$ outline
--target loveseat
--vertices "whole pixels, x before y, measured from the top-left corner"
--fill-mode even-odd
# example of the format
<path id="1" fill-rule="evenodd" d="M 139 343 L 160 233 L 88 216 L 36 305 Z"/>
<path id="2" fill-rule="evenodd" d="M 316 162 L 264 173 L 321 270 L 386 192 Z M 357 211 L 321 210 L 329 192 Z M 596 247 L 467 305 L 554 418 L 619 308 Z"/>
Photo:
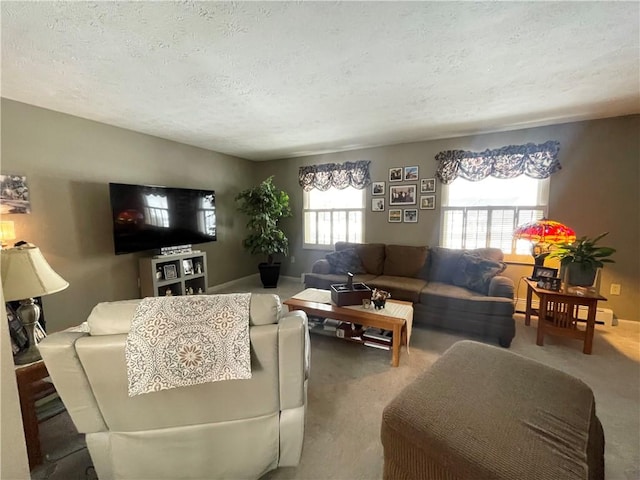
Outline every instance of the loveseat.
<path id="1" fill-rule="evenodd" d="M 284 313 L 277 295 L 252 294 L 249 311 L 251 379 L 218 381 L 153 392 L 132 397 L 128 396 L 128 379 L 125 358 L 125 344 L 139 300 L 100 303 L 94 308 L 87 321 L 86 331 L 64 331 L 51 334 L 38 345 L 52 380 L 78 431 L 85 434 L 87 446 L 99 479 L 105 479 L 258 478 L 275 467 L 298 465 L 303 443 L 309 364 L 309 345 L 306 313 L 299 311 Z"/>
<path id="2" fill-rule="evenodd" d="M 305 288 L 330 289 L 331 284 L 346 283 L 346 272 L 354 273 L 354 281 L 364 283 L 370 287 L 389 291 L 394 299 L 414 302 L 414 324 L 452 330 L 495 340 L 503 347 L 509 347 L 515 334 L 514 309 L 514 284 L 512 280 L 499 274 L 505 269 L 502 250 L 492 248 L 470 250 L 460 250 L 437 247 L 376 244 L 360 244 L 337 242 L 334 251 L 313 264 L 311 273 L 304 274 Z"/>

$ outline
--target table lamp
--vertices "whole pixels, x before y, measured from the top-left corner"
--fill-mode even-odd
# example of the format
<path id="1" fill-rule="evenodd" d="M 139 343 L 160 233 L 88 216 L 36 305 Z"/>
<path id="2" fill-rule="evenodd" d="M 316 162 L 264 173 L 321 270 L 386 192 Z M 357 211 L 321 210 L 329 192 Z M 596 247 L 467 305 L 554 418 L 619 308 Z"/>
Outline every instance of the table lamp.
<path id="1" fill-rule="evenodd" d="M 535 266 L 543 266 L 545 258 L 550 252 L 550 247 L 555 244 L 566 243 L 572 243 L 577 239 L 574 230 L 558 222 L 543 218 L 534 222 L 524 224 L 518 227 L 514 232 L 514 238 L 526 240 L 532 242 L 532 254 Z"/>
<path id="2" fill-rule="evenodd" d="M 16 236 L 15 234 L 14 221 L 0 221 L 0 236 L 1 248 L 6 248 L 7 244 L 6 240 L 15 240 Z"/>
<path id="3" fill-rule="evenodd" d="M 29 346 L 27 350 L 18 354 L 15 358 L 15 364 L 22 365 L 42 359 L 36 345 L 34 330 L 42 311 L 32 298 L 58 292 L 68 287 L 68 283 L 54 271 L 46 261 L 39 248 L 29 244 L 1 250 L 1 271 L 2 285 L 5 301 L 11 301 L 20 300 L 20 305 L 17 310 L 17 314 L 26 330 L 29 341 Z"/>

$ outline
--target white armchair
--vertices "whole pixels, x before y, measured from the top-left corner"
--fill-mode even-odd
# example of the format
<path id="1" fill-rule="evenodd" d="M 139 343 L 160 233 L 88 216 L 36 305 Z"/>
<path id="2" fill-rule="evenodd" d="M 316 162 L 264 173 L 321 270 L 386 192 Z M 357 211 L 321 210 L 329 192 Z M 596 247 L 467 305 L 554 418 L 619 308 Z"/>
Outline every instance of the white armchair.
<path id="1" fill-rule="evenodd" d="M 103 303 L 96 305 L 88 319 L 90 333 L 62 332 L 51 334 L 38 345 L 54 384 L 79 432 L 84 433 L 89 451 L 100 479 L 182 479 L 257 478 L 278 466 L 297 466 L 302 450 L 309 365 L 309 341 L 306 315 L 299 311 L 284 314 L 277 295 L 253 294 L 250 308 L 250 332 L 252 375 L 251 380 L 231 380 L 177 388 L 129 398 L 125 352 L 126 339 L 138 300 Z"/>

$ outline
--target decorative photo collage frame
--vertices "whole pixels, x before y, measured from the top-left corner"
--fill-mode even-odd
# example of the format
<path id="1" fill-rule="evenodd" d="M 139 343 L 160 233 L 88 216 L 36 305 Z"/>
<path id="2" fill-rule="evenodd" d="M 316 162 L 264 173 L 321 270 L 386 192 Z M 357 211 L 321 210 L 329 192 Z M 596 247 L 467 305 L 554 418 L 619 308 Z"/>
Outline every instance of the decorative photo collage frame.
<path id="1" fill-rule="evenodd" d="M 419 166 L 413 166 L 395 167 L 389 168 L 388 180 L 389 184 L 388 193 L 386 181 L 376 181 L 371 184 L 371 212 L 384 212 L 388 206 L 388 223 L 418 223 L 419 210 L 435 210 L 436 200 L 436 178 L 419 178 Z M 414 207 L 412 208 L 396 208 L 398 207 Z M 417 182 L 407 184 L 403 182 Z"/>

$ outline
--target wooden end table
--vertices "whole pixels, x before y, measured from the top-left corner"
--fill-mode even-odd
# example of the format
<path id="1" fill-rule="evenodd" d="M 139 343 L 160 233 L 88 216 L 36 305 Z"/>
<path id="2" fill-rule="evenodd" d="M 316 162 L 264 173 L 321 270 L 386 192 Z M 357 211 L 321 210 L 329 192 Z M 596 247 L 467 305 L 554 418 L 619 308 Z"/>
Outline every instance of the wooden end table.
<path id="1" fill-rule="evenodd" d="M 40 360 L 31 364 L 16 366 L 15 370 L 16 374 L 18 391 L 19 395 L 24 432 L 30 470 L 43 463 L 43 456 L 40 443 L 39 428 L 35 402 L 40 399 L 56 391 L 52 383 L 45 380 L 49 375 L 43 360 Z"/>
<path id="2" fill-rule="evenodd" d="M 391 365 L 398 368 L 399 362 L 401 345 L 408 345 L 408 338 L 410 334 L 411 324 L 407 325 L 407 320 L 384 313 L 384 309 L 376 311 L 364 309 L 360 306 L 340 307 L 333 304 L 295 298 L 291 298 L 283 302 L 291 310 L 301 310 L 309 315 L 334 319 L 345 322 L 359 324 L 370 327 L 393 331 L 391 351 L 392 351 Z M 410 307 L 411 314 L 408 321 L 412 323 L 413 315 L 413 303 L 394 300 L 387 300 L 387 304 L 395 304 Z"/>
<path id="3" fill-rule="evenodd" d="M 562 290 L 558 291 L 546 290 L 537 286 L 537 281 L 525 279 L 527 286 L 527 294 L 525 318 L 525 325 L 530 325 L 531 315 L 538 315 L 538 321 L 536 345 L 543 346 L 545 334 L 563 336 L 583 340 L 584 344 L 583 349 L 583 354 L 591 354 L 595 327 L 595 319 L 598 301 L 607 299 L 599 294 L 587 293 L 580 295 Z M 578 328 L 578 324 L 583 322 L 578 318 L 579 306 L 585 306 L 588 310 L 585 329 Z M 532 308 L 532 298 L 534 293 L 539 299 L 539 309 Z"/>

